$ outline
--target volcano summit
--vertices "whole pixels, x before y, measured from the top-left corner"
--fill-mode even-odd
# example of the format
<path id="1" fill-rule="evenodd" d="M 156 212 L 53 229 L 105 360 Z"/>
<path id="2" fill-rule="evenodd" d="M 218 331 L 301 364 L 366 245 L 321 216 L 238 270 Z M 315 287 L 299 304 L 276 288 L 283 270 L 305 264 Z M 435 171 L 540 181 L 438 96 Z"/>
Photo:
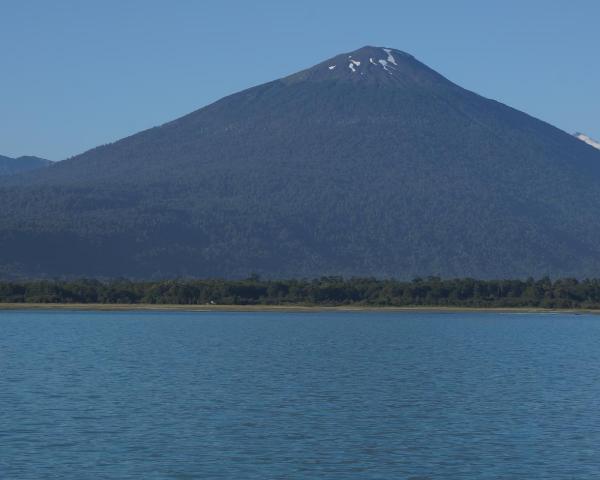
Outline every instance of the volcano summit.
<path id="1" fill-rule="evenodd" d="M 550 125 L 500 103 L 461 88 L 402 51 L 380 47 L 365 47 L 327 60 L 307 70 L 231 95 L 178 119 L 39 170 L 0 178 L 0 275 L 6 277 L 81 276 L 150 278 L 183 276 L 206 277 L 244 277 L 252 272 L 271 277 L 335 275 L 408 278 L 431 275 L 450 277 L 600 276 L 600 151 Z"/>

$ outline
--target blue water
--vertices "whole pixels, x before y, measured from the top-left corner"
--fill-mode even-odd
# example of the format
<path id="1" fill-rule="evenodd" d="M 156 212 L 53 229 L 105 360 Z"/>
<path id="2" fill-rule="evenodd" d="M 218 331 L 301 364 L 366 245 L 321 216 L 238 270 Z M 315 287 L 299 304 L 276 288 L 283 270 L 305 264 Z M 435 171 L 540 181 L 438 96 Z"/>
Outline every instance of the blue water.
<path id="1" fill-rule="evenodd" d="M 543 314 L 311 313 L 172 313 L 0 312 L 0 479 L 443 479 L 600 479 L 600 316 Z"/>

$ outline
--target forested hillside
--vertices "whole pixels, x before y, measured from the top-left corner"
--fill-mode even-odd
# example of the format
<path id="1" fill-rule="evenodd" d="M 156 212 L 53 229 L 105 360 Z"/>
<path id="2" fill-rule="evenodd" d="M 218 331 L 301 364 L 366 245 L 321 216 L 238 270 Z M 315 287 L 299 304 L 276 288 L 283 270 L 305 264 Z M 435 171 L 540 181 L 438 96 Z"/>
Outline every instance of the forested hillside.
<path id="1" fill-rule="evenodd" d="M 592 277 L 600 275 L 600 152 L 569 134 L 507 106 L 462 89 L 402 51 L 367 47 L 335 57 L 297 74 L 234 94 L 177 120 L 87 152 L 49 168 L 0 179 L 0 276 L 5 278 L 82 277 L 157 279 L 180 277 L 244 278 L 252 272 L 271 278 L 310 277 L 328 275 L 393 277 L 407 280 L 416 276 L 515 278 L 551 276 Z"/>

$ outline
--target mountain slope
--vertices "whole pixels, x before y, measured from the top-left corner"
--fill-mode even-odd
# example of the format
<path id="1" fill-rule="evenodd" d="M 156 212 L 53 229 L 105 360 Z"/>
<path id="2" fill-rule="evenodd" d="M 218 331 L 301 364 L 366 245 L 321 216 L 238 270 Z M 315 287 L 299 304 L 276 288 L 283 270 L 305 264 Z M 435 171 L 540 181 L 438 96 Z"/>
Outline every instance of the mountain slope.
<path id="1" fill-rule="evenodd" d="M 16 158 L 12 158 L 0 155 L 0 176 L 25 172 L 48 166 L 52 163 L 51 161 L 33 156 L 24 156 Z"/>
<path id="2" fill-rule="evenodd" d="M 302 72 L 234 94 L 172 122 L 92 150 L 47 169 L 4 179 L 0 184 L 0 202 L 8 207 L 0 211 L 0 263 L 3 276 L 79 275 L 96 276 L 168 277 L 172 276 L 239 277 L 254 272 L 268 276 L 367 275 L 409 278 L 418 275 L 497 277 L 600 274 L 600 220 L 600 153 L 568 134 L 516 110 L 458 87 L 409 55 L 396 50 L 368 47 L 335 57 Z"/>

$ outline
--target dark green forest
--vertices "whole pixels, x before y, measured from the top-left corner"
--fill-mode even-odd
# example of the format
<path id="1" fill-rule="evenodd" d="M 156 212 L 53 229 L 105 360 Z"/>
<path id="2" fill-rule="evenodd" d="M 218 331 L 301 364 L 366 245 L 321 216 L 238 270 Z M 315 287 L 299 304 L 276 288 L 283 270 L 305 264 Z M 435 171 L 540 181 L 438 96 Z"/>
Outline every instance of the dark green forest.
<path id="1" fill-rule="evenodd" d="M 190 280 L 146 282 L 134 282 L 127 280 L 100 281 L 95 280 L 10 282 L 0 282 L 0 303 L 98 303 L 103 304 L 250 305 L 363 306 L 438 306 L 461 307 L 528 307 L 551 308 L 600 308 L 600 279 L 579 280 L 575 279 L 504 280 L 442 279 L 436 277 L 418 278 L 411 281 L 381 280 L 370 278 L 355 278 L 327 277 L 311 280 L 263 280 L 256 276 L 243 280 Z"/>

